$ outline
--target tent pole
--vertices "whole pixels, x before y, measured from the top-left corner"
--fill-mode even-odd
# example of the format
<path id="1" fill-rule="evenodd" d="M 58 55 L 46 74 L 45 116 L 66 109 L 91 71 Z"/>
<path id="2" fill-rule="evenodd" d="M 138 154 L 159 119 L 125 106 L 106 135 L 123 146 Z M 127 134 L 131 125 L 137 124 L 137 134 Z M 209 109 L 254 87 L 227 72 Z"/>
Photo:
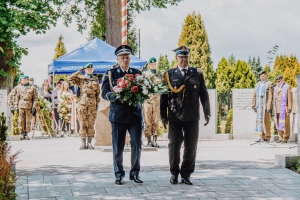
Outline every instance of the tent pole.
<path id="1" fill-rule="evenodd" d="M 55 74 L 55 70 L 53 70 L 53 78 L 52 89 L 53 87 L 52 94 L 52 116 L 53 120 L 52 118 L 52 123 L 54 123 L 55 118 L 54 114 L 55 116 L 54 109 L 55 104 L 54 101 L 55 101 L 54 98 L 54 94 L 55 86 L 54 88 L 55 76 L 54 78 Z M 57 130 L 57 127 L 56 128 Z"/>

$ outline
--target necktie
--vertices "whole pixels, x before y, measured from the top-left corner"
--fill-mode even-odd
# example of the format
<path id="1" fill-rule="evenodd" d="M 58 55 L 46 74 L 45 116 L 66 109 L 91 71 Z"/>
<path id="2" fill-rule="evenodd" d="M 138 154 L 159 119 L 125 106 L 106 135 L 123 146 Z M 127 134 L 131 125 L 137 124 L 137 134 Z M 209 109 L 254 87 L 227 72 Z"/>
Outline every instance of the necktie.
<path id="1" fill-rule="evenodd" d="M 127 71 L 124 71 L 124 74 L 127 74 Z"/>
<path id="2" fill-rule="evenodd" d="M 183 74 L 184 80 L 186 78 L 186 74 L 187 70 L 185 69 L 180 70 L 184 73 Z"/>

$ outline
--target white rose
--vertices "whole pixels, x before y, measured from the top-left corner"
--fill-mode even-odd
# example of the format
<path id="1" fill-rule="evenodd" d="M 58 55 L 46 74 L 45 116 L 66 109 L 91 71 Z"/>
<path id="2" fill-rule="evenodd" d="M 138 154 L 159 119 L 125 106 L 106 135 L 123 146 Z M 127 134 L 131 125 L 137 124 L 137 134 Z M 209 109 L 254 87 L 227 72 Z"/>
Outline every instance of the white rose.
<path id="1" fill-rule="evenodd" d="M 144 85 L 149 86 L 149 83 L 146 79 L 144 82 Z"/>
<path id="2" fill-rule="evenodd" d="M 157 92 L 158 90 L 157 86 L 154 87 L 154 92 Z"/>
<path id="3" fill-rule="evenodd" d="M 147 87 L 145 86 L 143 86 L 143 90 L 147 90 Z"/>
<path id="4" fill-rule="evenodd" d="M 145 95 L 149 94 L 148 93 L 148 90 L 144 90 L 141 92 Z"/>

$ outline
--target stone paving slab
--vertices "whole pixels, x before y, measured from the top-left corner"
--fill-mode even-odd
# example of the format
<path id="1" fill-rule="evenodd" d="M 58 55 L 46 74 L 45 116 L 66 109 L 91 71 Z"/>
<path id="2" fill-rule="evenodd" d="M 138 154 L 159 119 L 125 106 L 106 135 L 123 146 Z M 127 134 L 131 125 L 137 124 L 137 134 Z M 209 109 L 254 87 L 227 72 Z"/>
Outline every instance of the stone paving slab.
<path id="1" fill-rule="evenodd" d="M 106 179 L 102 179 L 104 182 L 84 182 L 91 181 L 91 174 L 84 174 L 86 175 L 77 176 L 76 181 L 71 183 L 64 181 L 65 185 L 61 185 L 61 181 L 52 181 L 62 179 L 61 175 L 51 176 L 40 177 L 29 184 L 25 184 L 18 186 L 16 190 L 20 196 L 18 199 L 43 199 L 43 198 L 60 200 L 69 199 L 143 199 L 243 199 L 272 199 L 276 200 L 283 199 L 299 199 L 300 193 L 300 184 L 279 184 L 282 179 L 278 176 L 271 179 L 260 178 L 260 175 L 253 174 L 254 179 L 209 179 L 209 173 L 204 180 L 192 177 L 193 182 L 198 183 L 192 186 L 181 184 L 173 185 L 169 183 L 169 175 L 167 180 L 148 180 L 144 179 L 144 184 L 138 184 L 126 179 L 124 185 L 120 186 L 114 184 L 114 178 Z M 251 174 L 256 172 L 245 169 L 246 170 L 236 170 L 226 171 L 229 178 L 230 173 L 233 175 L 242 173 L 247 174 Z M 151 174 L 157 177 L 170 172 L 167 171 L 161 171 L 156 173 L 152 172 Z M 218 172 L 214 172 L 210 175 L 215 178 L 215 173 L 224 174 L 225 170 L 220 170 Z M 149 173 L 141 172 L 141 178 L 147 177 Z M 279 174 L 289 174 L 290 170 L 286 169 Z M 200 170 L 196 170 L 195 174 L 200 174 L 205 171 Z M 26 176 L 20 182 L 26 183 Z M 272 174 L 272 169 L 267 172 Z M 39 186 L 37 186 L 38 183 L 43 183 Z M 267 179 L 269 183 L 264 183 Z M 300 174 L 297 178 L 300 179 Z"/>
<path id="2" fill-rule="evenodd" d="M 292 144 L 275 147 L 267 146 L 250 146 L 250 141 L 200 141 L 198 145 L 195 171 L 192 175 L 193 186 L 182 184 L 173 185 L 169 183 L 170 175 L 168 161 L 168 150 L 163 148 L 152 152 L 143 152 L 141 159 L 141 171 L 140 176 L 144 181 L 143 185 L 130 181 L 128 176 L 130 168 L 130 153 L 124 153 L 124 166 L 126 171 L 125 182 L 122 186 L 115 185 L 111 153 L 105 153 L 98 151 L 77 151 L 81 141 L 76 138 L 57 138 L 44 140 L 35 139 L 28 141 L 12 142 L 14 150 L 23 149 L 24 153 L 19 156 L 21 161 L 17 165 L 17 176 L 19 174 L 16 191 L 20 200 L 45 199 L 49 200 L 110 199 L 174 199 L 237 200 L 289 200 L 300 199 L 300 175 L 286 169 L 282 169 L 274 166 L 275 154 L 295 154 L 296 149 L 288 149 Z"/>

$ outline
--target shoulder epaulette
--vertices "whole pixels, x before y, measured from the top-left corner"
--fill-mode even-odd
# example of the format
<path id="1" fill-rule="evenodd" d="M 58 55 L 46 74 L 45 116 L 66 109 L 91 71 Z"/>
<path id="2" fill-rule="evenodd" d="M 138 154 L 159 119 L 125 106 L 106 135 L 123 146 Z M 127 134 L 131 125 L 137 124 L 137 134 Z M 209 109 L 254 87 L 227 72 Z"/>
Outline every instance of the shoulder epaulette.
<path id="1" fill-rule="evenodd" d="M 113 65 L 113 67 L 112 65 L 110 69 L 114 69 L 118 67 L 120 65 L 117 63 Z"/>

